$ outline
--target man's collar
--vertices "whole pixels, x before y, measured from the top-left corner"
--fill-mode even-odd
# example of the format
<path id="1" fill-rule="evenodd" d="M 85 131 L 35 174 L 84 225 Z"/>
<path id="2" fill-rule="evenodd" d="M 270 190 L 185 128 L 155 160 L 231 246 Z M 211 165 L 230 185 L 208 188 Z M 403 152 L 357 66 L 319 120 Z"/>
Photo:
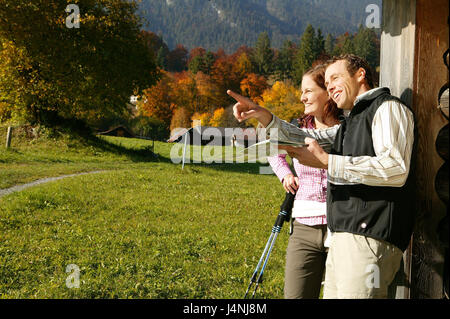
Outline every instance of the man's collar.
<path id="1" fill-rule="evenodd" d="M 379 95 L 386 92 L 386 93 L 390 93 L 390 92 L 389 88 L 385 87 L 378 87 L 380 88 L 375 88 L 365 92 L 356 97 L 354 104 L 355 105 L 359 102 L 363 100 L 371 100 L 375 98 Z"/>
<path id="2" fill-rule="evenodd" d="M 358 96 L 356 98 L 352 109 L 348 110 L 343 110 L 343 114 L 346 118 L 350 115 L 352 111 L 359 102 L 366 100 L 372 100 L 376 98 L 378 96 L 384 93 L 390 93 L 390 92 L 389 88 L 385 87 L 381 87 L 377 88 L 374 88 L 361 94 Z"/>

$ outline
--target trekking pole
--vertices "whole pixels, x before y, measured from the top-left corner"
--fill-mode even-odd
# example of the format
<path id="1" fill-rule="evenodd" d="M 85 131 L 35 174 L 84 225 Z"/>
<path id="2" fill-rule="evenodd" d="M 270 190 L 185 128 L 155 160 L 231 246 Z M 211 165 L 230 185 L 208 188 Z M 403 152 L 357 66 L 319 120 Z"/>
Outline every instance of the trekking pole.
<path id="1" fill-rule="evenodd" d="M 257 289 L 259 285 L 263 280 L 263 274 L 277 237 L 280 232 L 284 222 L 289 221 L 294 200 L 295 196 L 289 192 L 287 192 L 279 213 L 273 227 L 272 226 L 272 231 L 259 261 L 250 280 L 250 282 L 244 296 L 244 300 L 246 298 L 250 289 L 253 284 L 255 284 L 255 287 L 252 296 L 254 298 Z M 259 272 L 262 262 L 263 264 L 258 276 L 258 270 Z"/>

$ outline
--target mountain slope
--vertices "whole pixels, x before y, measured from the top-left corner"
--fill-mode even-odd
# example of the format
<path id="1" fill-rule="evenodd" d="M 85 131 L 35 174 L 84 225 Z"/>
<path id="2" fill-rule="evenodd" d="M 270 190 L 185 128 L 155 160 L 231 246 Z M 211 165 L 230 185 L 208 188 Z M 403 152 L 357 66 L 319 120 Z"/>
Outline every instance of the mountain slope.
<path id="1" fill-rule="evenodd" d="M 143 0 L 140 6 L 140 14 L 145 20 L 144 28 L 162 35 L 166 43 L 172 48 L 179 43 L 190 49 L 200 46 L 213 51 L 223 47 L 227 52 L 231 52 L 241 45 L 254 46 L 258 36 L 262 31 L 267 31 L 274 47 L 280 47 L 286 38 L 298 42 L 302 33 L 310 22 L 316 29 L 320 27 L 323 34 L 331 33 L 337 35 L 347 32 L 355 32 L 359 24 L 364 22 L 367 15 L 365 11 L 366 6 L 371 3 L 377 4 L 381 7 L 381 0 L 341 0 L 337 1 L 323 0 Z"/>

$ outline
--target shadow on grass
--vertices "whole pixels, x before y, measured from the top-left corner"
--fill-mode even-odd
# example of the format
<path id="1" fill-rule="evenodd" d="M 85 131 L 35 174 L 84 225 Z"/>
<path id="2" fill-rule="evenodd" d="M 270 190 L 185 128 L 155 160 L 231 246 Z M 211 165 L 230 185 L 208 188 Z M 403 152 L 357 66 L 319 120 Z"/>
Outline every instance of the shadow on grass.
<path id="1" fill-rule="evenodd" d="M 196 173 L 198 168 L 207 168 L 227 172 L 244 173 L 262 175 L 260 168 L 267 165 L 262 164 L 258 163 L 210 163 L 212 164 L 206 163 L 186 163 L 184 167 L 186 170 Z M 161 161 L 168 162 L 172 162 L 169 158 L 160 157 Z M 178 166 L 181 171 L 183 165 L 180 163 L 177 164 L 173 163 L 173 165 Z"/>
<path id="2" fill-rule="evenodd" d="M 245 162 L 236 162 L 236 158 L 233 158 L 234 162 L 230 163 L 224 162 L 226 161 L 209 163 L 201 162 L 200 163 L 196 162 L 192 159 L 192 152 L 191 154 L 191 158 L 187 159 L 187 161 L 184 166 L 184 168 L 191 172 L 197 172 L 197 168 L 208 168 L 216 170 L 232 172 L 236 172 L 261 175 L 261 167 L 268 167 L 269 164 L 259 163 L 251 162 L 253 163 Z M 158 161 L 163 162 L 171 163 L 175 166 L 179 166 L 180 171 L 182 167 L 181 158 L 177 157 L 177 161 L 174 163 L 170 158 L 163 156 L 165 155 L 158 154 Z M 169 143 L 167 144 L 177 145 L 175 144 Z M 272 173 L 271 169 L 269 172 Z M 266 171 L 266 169 L 263 170 Z"/>
<path id="3" fill-rule="evenodd" d="M 128 148 L 122 145 L 110 142 L 100 138 L 94 134 L 83 139 L 83 143 L 89 146 L 94 147 L 102 151 L 117 155 L 123 155 L 133 162 L 166 162 L 171 161 L 153 152 L 150 146 L 145 146 L 138 149 L 134 149 Z"/>

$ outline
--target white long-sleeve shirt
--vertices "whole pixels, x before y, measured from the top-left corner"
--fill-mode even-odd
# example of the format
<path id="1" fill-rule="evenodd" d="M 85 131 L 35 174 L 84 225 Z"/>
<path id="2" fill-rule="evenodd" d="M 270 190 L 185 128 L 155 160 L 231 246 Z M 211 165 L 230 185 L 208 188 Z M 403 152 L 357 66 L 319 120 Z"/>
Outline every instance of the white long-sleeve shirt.
<path id="1" fill-rule="evenodd" d="M 404 105 L 396 101 L 385 101 L 376 112 L 372 124 L 372 134 L 373 146 L 376 156 L 343 156 L 330 154 L 328 162 L 328 180 L 334 184 L 364 184 L 374 186 L 382 186 L 399 187 L 403 186 L 409 173 L 414 136 L 414 121 L 412 112 Z M 310 136 L 320 142 L 326 142 L 332 144 L 340 125 L 325 129 L 301 129 L 274 116 L 272 120 L 266 128 L 269 135 L 272 128 L 277 129 L 278 138 L 300 140 Z M 380 88 L 376 88 L 361 95 L 356 99 L 355 104 L 361 99 L 369 96 Z"/>

